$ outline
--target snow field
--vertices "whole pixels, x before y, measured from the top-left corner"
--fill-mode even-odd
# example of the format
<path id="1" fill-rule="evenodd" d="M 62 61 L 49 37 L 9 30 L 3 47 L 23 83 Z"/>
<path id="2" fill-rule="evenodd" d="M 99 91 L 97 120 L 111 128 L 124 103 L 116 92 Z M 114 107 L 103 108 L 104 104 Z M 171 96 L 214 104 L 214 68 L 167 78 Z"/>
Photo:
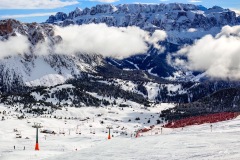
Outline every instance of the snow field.
<path id="1" fill-rule="evenodd" d="M 108 133 L 107 126 L 112 126 L 111 135 L 113 135 L 113 139 L 117 137 L 128 138 L 134 137 L 135 131 L 144 126 L 149 126 L 155 124 L 161 110 L 175 105 L 170 104 L 162 104 L 150 109 L 141 108 L 132 104 L 132 108 L 119 108 L 115 107 L 111 108 L 107 107 L 103 108 L 94 108 L 90 107 L 76 108 L 65 108 L 56 111 L 51 115 L 43 115 L 38 117 L 28 114 L 24 115 L 28 118 L 21 120 L 17 118 L 20 113 L 14 111 L 14 108 L 1 105 L 0 108 L 1 113 L 6 110 L 7 115 L 0 114 L 6 120 L 0 121 L 1 130 L 0 128 L 0 160 L 10 159 L 13 160 L 21 158 L 22 159 L 44 159 L 55 156 L 78 151 L 86 148 L 90 148 L 98 143 L 102 143 L 107 140 Z M 40 151 L 34 151 L 36 130 L 32 126 L 34 122 L 38 122 L 44 127 L 39 130 L 47 130 L 56 132 L 56 135 L 39 133 L 39 141 Z M 136 116 L 140 118 L 140 120 L 135 120 Z M 150 123 L 147 123 L 148 119 L 152 119 Z M 23 138 L 16 138 L 19 134 Z M 17 128 L 17 132 L 13 131 Z M 25 145 L 26 150 L 23 149 Z M 27 136 L 30 139 L 26 139 Z M 14 146 L 16 147 L 14 151 Z"/>
<path id="2" fill-rule="evenodd" d="M 136 138 L 133 135 L 136 130 L 156 124 L 156 120 L 159 119 L 158 114 L 161 110 L 175 106 L 171 104 L 163 104 L 148 108 L 142 108 L 138 106 L 134 106 L 131 108 L 119 108 L 115 107 L 111 108 L 94 108 L 90 107 L 76 108 L 70 108 L 59 110 L 53 113 L 50 119 L 49 115 L 37 117 L 33 117 L 29 115 L 27 119 L 20 120 L 12 115 L 5 115 L 5 120 L 0 122 L 0 160 L 30 160 L 34 159 L 43 160 L 53 160 L 80 159 L 87 160 L 91 159 L 108 160 L 122 160 L 126 159 L 135 160 L 145 160 L 149 159 L 153 160 L 166 159 L 174 160 L 185 159 L 190 160 L 194 159 L 201 160 L 238 160 L 240 157 L 239 149 L 240 145 L 240 118 L 228 121 L 213 124 L 212 132 L 209 124 L 194 126 L 189 126 L 184 128 L 172 129 L 163 128 L 161 133 L 161 126 L 157 125 L 152 131 L 140 134 L 140 137 Z M 34 151 L 35 141 L 35 130 L 32 126 L 34 122 L 40 122 L 44 129 L 55 131 L 57 134 L 55 135 L 39 133 L 39 141 L 40 151 Z M 107 140 L 108 133 L 107 126 L 112 126 L 111 134 L 114 136 L 110 140 Z M 5 106 L 0 106 L 0 111 L 6 110 L 7 112 L 11 111 L 11 114 L 17 114 Z M 22 138 L 16 138 L 16 133 L 21 132 Z M 13 132 L 13 128 L 17 128 L 18 132 Z M 14 144 L 16 147 L 15 151 L 13 148 Z M 135 120 L 138 116 L 140 120 Z M 26 150 L 22 150 L 25 145 Z M 65 131 L 65 134 L 59 134 Z M 150 119 L 150 123 L 146 122 Z M 104 123 L 100 123 L 102 120 Z M 30 139 L 25 139 L 27 137 Z"/>

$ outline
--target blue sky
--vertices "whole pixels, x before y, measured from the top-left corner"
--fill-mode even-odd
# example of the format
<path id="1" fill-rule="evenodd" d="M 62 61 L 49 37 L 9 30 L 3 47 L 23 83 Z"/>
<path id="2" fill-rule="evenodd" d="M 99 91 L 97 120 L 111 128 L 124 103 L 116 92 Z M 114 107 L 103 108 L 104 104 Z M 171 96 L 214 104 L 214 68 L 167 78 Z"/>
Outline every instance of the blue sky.
<path id="1" fill-rule="evenodd" d="M 54 14 L 57 12 L 63 12 L 68 13 L 78 7 L 80 8 L 91 7 L 97 4 L 110 3 L 115 5 L 119 4 L 134 3 L 172 3 L 176 2 L 181 3 L 191 3 L 204 6 L 209 8 L 215 5 L 220 6 L 224 8 L 230 8 L 240 12 L 240 0 L 1 0 L 0 5 L 0 19 L 4 19 L 11 18 L 17 19 L 23 22 L 43 22 L 47 19 L 49 15 Z"/>

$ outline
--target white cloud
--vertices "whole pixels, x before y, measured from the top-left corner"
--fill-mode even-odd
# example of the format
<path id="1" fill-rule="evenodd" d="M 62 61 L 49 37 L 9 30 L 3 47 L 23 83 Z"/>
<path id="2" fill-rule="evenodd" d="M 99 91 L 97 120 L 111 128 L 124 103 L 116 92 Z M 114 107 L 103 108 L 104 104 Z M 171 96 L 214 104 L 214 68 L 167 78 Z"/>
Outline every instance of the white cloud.
<path id="1" fill-rule="evenodd" d="M 160 30 L 156 30 L 148 40 L 147 38 L 147 41 L 148 43 L 153 45 L 154 47 L 162 52 L 166 49 L 165 48 L 159 45 L 158 42 L 160 41 L 164 41 L 167 37 L 167 35 L 165 31 Z"/>
<path id="2" fill-rule="evenodd" d="M 12 55 L 14 56 L 19 54 L 23 55 L 21 54 L 28 53 L 29 51 L 29 47 L 30 45 L 28 40 L 25 36 L 17 35 L 19 36 L 10 37 L 8 40 L 4 41 L 0 41 L 0 58 L 4 58 L 4 57 Z"/>
<path id="3" fill-rule="evenodd" d="M 232 27 L 228 26 L 224 26 L 219 34 L 214 37 L 210 35 L 207 35 L 201 39 L 197 41 L 191 46 L 186 46 L 181 49 L 175 56 L 183 56 L 187 58 L 186 61 L 185 58 L 178 58 L 171 61 L 177 66 L 185 67 L 191 70 L 204 71 L 208 76 L 216 78 L 229 78 L 233 80 L 239 80 L 240 78 L 240 38 L 240 26 L 236 26 Z"/>
<path id="4" fill-rule="evenodd" d="M 9 39 L 4 41 L 0 41 L 0 58 L 11 56 L 21 55 L 25 53 L 29 55 L 31 49 L 35 55 L 46 55 L 54 53 L 56 54 L 73 55 L 78 53 L 93 54 L 99 54 L 105 57 L 112 57 L 120 59 L 128 57 L 137 54 L 146 53 L 150 46 L 154 46 L 155 48 L 159 49 L 159 53 L 165 49 L 157 43 L 166 39 L 167 35 L 164 31 L 157 30 L 152 34 L 137 27 L 126 27 L 128 28 L 120 27 L 109 27 L 105 24 L 87 24 L 80 26 L 76 25 L 65 27 L 61 27 L 55 26 L 54 30 L 56 38 L 54 37 L 58 42 L 57 44 L 53 44 L 53 43 L 49 38 L 45 37 L 44 41 L 39 42 L 37 45 L 33 46 L 29 42 L 27 37 L 18 34 L 14 37 L 10 37 Z"/>
<path id="5" fill-rule="evenodd" d="M 77 52 L 94 53 L 100 54 L 106 57 L 110 57 L 119 58 L 119 59 L 128 57 L 135 54 L 145 53 L 148 49 L 150 44 L 161 50 L 164 50 L 161 46 L 156 43 L 163 40 L 166 38 L 166 33 L 163 31 L 155 31 L 152 36 L 147 32 L 137 27 L 129 27 L 125 28 L 109 27 L 105 24 L 87 24 L 89 25 L 75 26 L 77 25 L 62 28 L 60 27 L 56 27 L 56 35 L 60 35 L 63 39 L 61 43 L 56 46 L 55 52 L 62 54 L 73 54 Z"/>
<path id="6" fill-rule="evenodd" d="M 235 12 L 237 16 L 240 16 L 240 10 L 238 9 L 230 9 Z"/>
<path id="7" fill-rule="evenodd" d="M 4 15 L 0 16 L 1 19 L 15 18 L 19 18 L 34 17 L 38 17 L 45 16 L 54 15 L 57 13 L 55 12 L 51 12 L 49 13 L 40 13 L 26 14 L 11 15 Z"/>
<path id="8" fill-rule="evenodd" d="M 120 0 L 88 0 L 90 1 L 94 1 L 106 3 L 111 3 L 119 1 Z"/>
<path id="9" fill-rule="evenodd" d="M 234 37 L 232 36 L 236 37 L 240 37 L 240 26 L 232 26 L 234 27 L 228 26 L 224 26 L 219 34 L 216 35 L 216 38 L 220 38 L 224 36 L 230 37 Z"/>
<path id="10" fill-rule="evenodd" d="M 0 7 L 0 9 L 49 9 L 58 8 L 71 5 L 77 4 L 80 3 L 76 0 L 69 0 L 65 1 L 59 0 L 1 0 Z"/>
<path id="11" fill-rule="evenodd" d="M 34 54 L 39 55 L 47 55 L 51 53 L 54 53 L 54 49 L 53 49 L 54 47 L 50 40 L 47 38 L 46 37 L 44 41 L 40 41 L 40 42 L 35 45 L 37 46 L 34 46 L 33 50 Z"/>

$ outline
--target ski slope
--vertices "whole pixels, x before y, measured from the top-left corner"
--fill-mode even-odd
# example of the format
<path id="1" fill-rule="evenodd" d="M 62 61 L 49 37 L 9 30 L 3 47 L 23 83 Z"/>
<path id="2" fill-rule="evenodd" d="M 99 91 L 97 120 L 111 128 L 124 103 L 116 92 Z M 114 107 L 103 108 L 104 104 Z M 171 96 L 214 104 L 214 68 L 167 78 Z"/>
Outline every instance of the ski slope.
<path id="1" fill-rule="evenodd" d="M 163 128 L 161 133 L 161 126 L 157 124 L 152 131 L 140 134 L 140 137 L 134 138 L 135 131 L 141 128 L 156 124 L 159 112 L 163 109 L 175 106 L 171 104 L 162 104 L 147 109 L 137 106 L 130 108 L 100 108 L 93 108 L 89 107 L 79 108 L 70 108 L 56 111 L 50 118 L 48 114 L 40 117 L 34 117 L 30 115 L 26 115 L 28 118 L 20 120 L 16 118 L 19 113 L 5 106 L 0 106 L 0 111 L 6 110 L 8 114 L 4 116 L 6 120 L 0 121 L 0 160 L 57 160 L 66 160 L 70 159 L 77 160 L 81 159 L 86 160 L 91 159 L 108 160 L 132 160 L 136 159 L 145 160 L 149 159 L 154 160 L 166 159 L 171 160 L 187 159 L 206 160 L 236 160 L 240 159 L 239 146 L 240 148 L 240 117 L 233 120 L 213 124 L 212 133 L 210 124 L 206 124 L 197 126 L 189 126 L 184 128 L 172 129 Z M 39 141 L 40 151 L 34 151 L 35 141 L 35 129 L 31 127 L 36 122 L 40 122 L 44 129 L 54 131 L 58 134 L 55 135 L 39 133 Z M 107 140 L 108 133 L 106 128 L 108 125 L 113 127 L 111 140 Z M 21 134 L 22 138 L 16 138 L 17 133 Z M 135 120 L 137 116 L 141 120 Z M 12 130 L 17 128 L 18 132 Z M 150 123 L 146 122 L 150 119 Z M 104 121 L 103 125 L 100 121 Z M 13 145 L 16 147 L 14 151 Z M 59 134 L 64 132 L 66 134 Z M 27 137 L 30 139 L 25 139 Z"/>

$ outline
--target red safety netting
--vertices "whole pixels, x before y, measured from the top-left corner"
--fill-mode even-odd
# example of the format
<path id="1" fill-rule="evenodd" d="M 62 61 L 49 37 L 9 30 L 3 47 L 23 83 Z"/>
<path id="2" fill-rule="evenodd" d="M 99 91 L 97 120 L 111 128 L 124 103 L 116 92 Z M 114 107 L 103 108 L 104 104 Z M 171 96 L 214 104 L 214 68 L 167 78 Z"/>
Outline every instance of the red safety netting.
<path id="1" fill-rule="evenodd" d="M 163 127 L 168 128 L 178 128 L 187 126 L 192 125 L 198 125 L 206 123 L 213 123 L 223 121 L 230 120 L 236 118 L 240 113 L 234 112 L 221 112 L 223 113 L 218 113 L 205 115 L 201 116 L 197 116 L 183 119 L 170 122 L 164 125 Z"/>

